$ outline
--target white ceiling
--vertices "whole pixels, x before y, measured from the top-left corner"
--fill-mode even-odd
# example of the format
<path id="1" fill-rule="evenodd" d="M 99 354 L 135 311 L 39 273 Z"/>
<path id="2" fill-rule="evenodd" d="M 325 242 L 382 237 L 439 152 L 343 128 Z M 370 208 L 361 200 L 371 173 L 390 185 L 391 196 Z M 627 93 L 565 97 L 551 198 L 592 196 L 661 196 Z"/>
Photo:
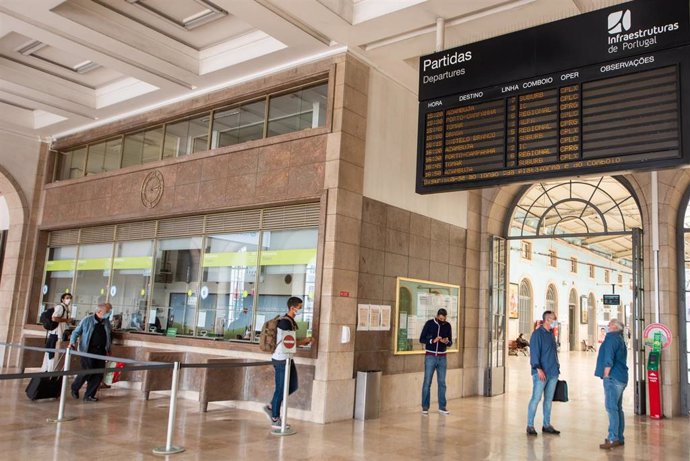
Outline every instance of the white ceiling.
<path id="1" fill-rule="evenodd" d="M 446 20 L 445 48 L 450 48 L 627 1 L 623 0 L 211 0 L 13 0 L 0 0 L 0 130 L 48 138 L 79 130 L 154 106 L 238 83 L 255 75 L 273 72 L 347 49 L 417 94 L 417 58 L 435 51 L 437 17 Z"/>

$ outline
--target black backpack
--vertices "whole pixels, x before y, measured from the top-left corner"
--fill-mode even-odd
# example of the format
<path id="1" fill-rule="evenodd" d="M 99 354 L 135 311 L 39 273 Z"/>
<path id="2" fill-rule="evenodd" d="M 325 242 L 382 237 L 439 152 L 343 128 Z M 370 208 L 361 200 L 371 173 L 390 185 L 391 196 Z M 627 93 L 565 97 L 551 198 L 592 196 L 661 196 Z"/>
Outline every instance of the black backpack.
<path id="1" fill-rule="evenodd" d="M 39 318 L 40 323 L 42 324 L 45 330 L 50 331 L 54 330 L 60 324 L 52 320 L 52 318 L 54 313 L 54 309 L 55 308 L 51 307 L 42 312 Z"/>

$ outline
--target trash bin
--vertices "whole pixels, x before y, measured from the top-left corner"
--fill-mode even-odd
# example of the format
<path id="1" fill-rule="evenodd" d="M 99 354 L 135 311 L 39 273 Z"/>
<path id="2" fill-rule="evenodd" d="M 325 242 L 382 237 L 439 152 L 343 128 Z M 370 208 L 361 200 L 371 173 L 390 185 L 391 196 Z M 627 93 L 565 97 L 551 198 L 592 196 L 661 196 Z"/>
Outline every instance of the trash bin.
<path id="1" fill-rule="evenodd" d="M 369 371 L 357 371 L 356 389 L 355 412 L 354 417 L 359 420 L 374 419 L 379 417 L 380 410 L 381 382 L 382 372 L 378 370 L 373 370 Z"/>

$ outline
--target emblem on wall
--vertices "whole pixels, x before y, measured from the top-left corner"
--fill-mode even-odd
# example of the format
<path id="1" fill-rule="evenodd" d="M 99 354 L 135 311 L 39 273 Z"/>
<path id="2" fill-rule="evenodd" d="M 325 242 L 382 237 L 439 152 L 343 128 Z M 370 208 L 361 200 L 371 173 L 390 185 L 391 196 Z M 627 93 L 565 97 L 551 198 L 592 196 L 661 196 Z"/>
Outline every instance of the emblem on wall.
<path id="1" fill-rule="evenodd" d="M 143 205 L 148 208 L 154 208 L 159 202 L 163 194 L 164 188 L 164 180 L 162 175 L 157 169 L 149 173 L 145 178 L 142 184 L 141 191 L 141 200 Z"/>

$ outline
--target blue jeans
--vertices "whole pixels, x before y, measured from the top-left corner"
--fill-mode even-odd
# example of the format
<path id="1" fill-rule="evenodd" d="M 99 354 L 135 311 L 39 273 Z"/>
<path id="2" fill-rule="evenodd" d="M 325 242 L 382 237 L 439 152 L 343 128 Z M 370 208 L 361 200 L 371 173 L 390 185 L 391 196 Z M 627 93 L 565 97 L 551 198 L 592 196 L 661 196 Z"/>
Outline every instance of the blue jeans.
<path id="1" fill-rule="evenodd" d="M 275 419 L 280 416 L 280 411 L 283 399 L 283 393 L 285 377 L 285 369 L 286 361 L 272 360 L 275 373 L 275 389 L 271 404 L 272 416 Z M 298 379 L 296 367 L 294 361 L 291 361 L 289 392 L 290 395 L 298 389 Z"/>
<path id="2" fill-rule="evenodd" d="M 422 406 L 423 410 L 428 410 L 430 405 L 430 389 L 433 379 L 434 370 L 436 371 L 438 380 L 438 399 L 439 409 L 446 410 L 446 403 L 447 405 L 445 394 L 446 388 L 445 377 L 446 379 L 447 361 L 445 355 L 438 356 L 430 355 L 425 355 L 425 366 L 424 379 L 422 391 Z"/>
<path id="3" fill-rule="evenodd" d="M 534 427 L 534 420 L 538 404 L 543 395 L 544 399 L 543 406 L 543 426 L 547 427 L 551 425 L 550 421 L 552 401 L 554 394 L 558 378 L 558 376 L 549 377 L 547 376 L 545 381 L 540 381 L 538 374 L 532 374 L 533 386 L 532 396 L 528 405 L 528 416 L 527 427 Z"/>
<path id="4" fill-rule="evenodd" d="M 603 378 L 603 383 L 605 399 L 605 406 L 608 416 L 609 421 L 608 436 L 608 441 L 624 441 L 624 413 L 622 407 L 622 398 L 624 390 L 627 384 L 620 382 L 613 378 Z"/>

